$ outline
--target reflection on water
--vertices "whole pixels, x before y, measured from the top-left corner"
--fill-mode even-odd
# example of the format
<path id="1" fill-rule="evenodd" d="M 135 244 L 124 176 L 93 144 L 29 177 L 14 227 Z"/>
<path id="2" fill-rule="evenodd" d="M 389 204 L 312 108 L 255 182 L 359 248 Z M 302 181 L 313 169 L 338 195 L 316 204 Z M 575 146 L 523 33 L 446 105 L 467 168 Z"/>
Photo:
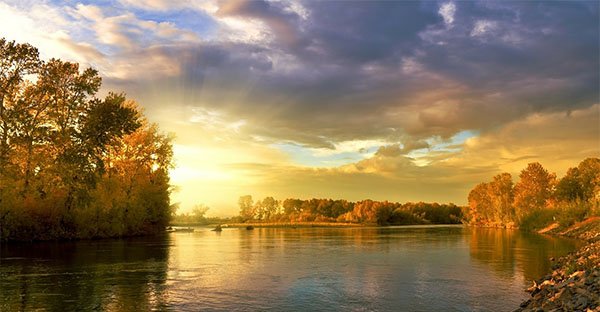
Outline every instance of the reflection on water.
<path id="1" fill-rule="evenodd" d="M 109 240 L 54 243 L 6 244 L 1 247 L 0 270 L 0 311 L 23 311 L 36 310 L 71 311 L 94 310 L 117 311 L 136 311 L 159 309 L 166 306 L 165 288 L 168 254 L 168 239 L 153 239 Z"/>
<path id="2" fill-rule="evenodd" d="M 492 311 L 512 310 L 526 296 L 523 287 L 549 270 L 549 257 L 561 255 L 575 248 L 575 242 L 514 231 L 452 227 L 390 227 L 386 228 L 354 228 L 242 229 L 226 229 L 220 234 L 201 227 L 193 233 L 173 233 L 163 237 L 128 240 L 111 240 L 69 243 L 5 244 L 1 247 L 0 278 L 0 311 L 10 311 L 42 309 L 61 311 L 98 309 L 110 311 L 149 310 L 270 310 L 277 311 L 300 310 L 329 310 Z"/>
<path id="3" fill-rule="evenodd" d="M 522 274 L 527 281 L 538 279 L 550 271 L 550 262 L 547 260 L 553 257 L 557 258 L 573 250 L 576 244 L 575 241 L 521 232 L 516 230 L 502 229 L 478 228 L 476 229 L 471 229 L 470 246 L 470 253 L 472 258 L 487 265 L 498 274 L 507 276 L 517 273 Z"/>

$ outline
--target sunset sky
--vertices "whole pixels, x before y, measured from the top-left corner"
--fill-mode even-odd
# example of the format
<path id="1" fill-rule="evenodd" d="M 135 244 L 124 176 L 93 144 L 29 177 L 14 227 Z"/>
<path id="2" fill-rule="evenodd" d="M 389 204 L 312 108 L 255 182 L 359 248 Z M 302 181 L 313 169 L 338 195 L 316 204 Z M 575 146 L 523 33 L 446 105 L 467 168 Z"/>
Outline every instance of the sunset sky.
<path id="1" fill-rule="evenodd" d="M 370 2 L 159 0 L 67 1 L 0 0 L 0 37 L 29 43 L 39 48 L 43 58 L 57 57 L 97 68 L 103 78 L 103 91 L 123 91 L 145 109 L 145 114 L 165 131 L 174 133 L 175 168 L 171 172 L 172 182 L 179 187 L 172 197 L 184 212 L 201 203 L 211 207 L 209 215 L 236 215 L 240 195 L 305 198 L 330 198 L 452 202 L 465 205 L 469 190 L 476 184 L 506 170 L 515 178 L 528 162 L 538 161 L 560 176 L 585 158 L 600 156 L 599 41 L 599 2 L 469 1 L 404 1 Z"/>

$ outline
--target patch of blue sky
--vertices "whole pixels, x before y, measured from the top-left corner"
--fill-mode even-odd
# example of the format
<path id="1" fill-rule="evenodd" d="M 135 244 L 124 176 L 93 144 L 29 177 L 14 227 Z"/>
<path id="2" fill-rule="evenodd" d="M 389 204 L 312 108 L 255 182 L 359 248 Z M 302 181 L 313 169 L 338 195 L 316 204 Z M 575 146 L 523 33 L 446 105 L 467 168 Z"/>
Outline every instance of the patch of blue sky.
<path id="1" fill-rule="evenodd" d="M 461 144 L 465 143 L 468 139 L 475 137 L 479 135 L 479 132 L 474 130 L 465 130 L 458 133 L 451 138 L 452 143 L 455 144 Z"/>
<path id="2" fill-rule="evenodd" d="M 217 22 L 209 15 L 201 11 L 189 9 L 183 9 L 164 11 L 157 11 L 136 9 L 133 13 L 139 18 L 144 20 L 148 20 L 160 23 L 161 22 L 168 22 L 173 24 L 177 28 L 194 32 L 202 38 L 207 39 L 211 39 L 215 33 L 218 27 Z"/>
<path id="3" fill-rule="evenodd" d="M 470 138 L 477 136 L 478 132 L 470 130 L 465 130 L 459 132 L 453 136 L 448 140 L 442 140 L 438 137 L 431 138 L 427 140 L 430 145 L 429 150 L 438 151 L 457 151 L 462 149 L 462 145 Z"/>
<path id="4" fill-rule="evenodd" d="M 78 3 L 94 5 L 100 7 L 105 11 L 111 12 L 107 15 L 112 15 L 123 14 L 128 12 L 134 14 L 138 19 L 157 22 L 168 22 L 173 24 L 178 28 L 192 31 L 203 37 L 207 37 L 211 35 L 217 27 L 217 22 L 208 14 L 202 11 L 179 7 L 175 6 L 172 10 L 168 9 L 164 10 L 146 9 L 142 7 L 132 6 L 125 6 L 118 1 L 112 0 L 77 0 L 75 1 L 66 1 L 74 6 Z"/>
<path id="5" fill-rule="evenodd" d="M 208 14 L 202 11 L 183 8 L 179 8 L 172 10 L 147 10 L 139 7 L 125 6 L 118 1 L 112 0 L 69 0 L 63 1 L 51 0 L 47 3 L 55 7 L 70 7 L 74 9 L 78 4 L 93 5 L 101 8 L 105 16 L 115 16 L 127 14 L 133 14 L 139 20 L 151 21 L 159 23 L 166 22 L 173 24 L 176 28 L 194 32 L 201 38 L 206 39 L 211 39 L 215 36 L 218 25 L 216 21 Z M 92 38 L 96 38 L 93 30 L 88 27 L 75 27 L 68 30 L 70 35 L 76 42 L 84 42 L 92 44 L 101 52 L 109 55 L 118 52 L 115 47 L 108 45 L 104 45 Z M 135 36 L 140 41 L 149 43 L 155 41 L 151 34 L 140 34 L 136 31 L 128 35 Z M 125 27 L 134 30 L 139 25 L 123 23 Z M 64 13 L 65 18 L 75 21 L 74 17 Z"/>
<path id="6" fill-rule="evenodd" d="M 352 152 L 346 151 L 335 152 L 335 151 L 323 153 L 317 150 L 292 143 L 278 143 L 270 145 L 284 152 L 289 155 L 294 163 L 305 166 L 326 168 L 335 167 L 359 161 L 371 155 L 376 151 L 378 147 L 370 147 L 361 151 Z"/>
<path id="7" fill-rule="evenodd" d="M 124 6 L 117 0 L 49 0 L 48 3 L 57 6 L 65 6 L 74 7 L 78 4 L 88 5 L 92 5 L 104 8 L 111 9 L 120 9 Z"/>
<path id="8" fill-rule="evenodd" d="M 417 159 L 425 157 L 431 152 L 460 152 L 463 148 L 463 144 L 470 138 L 478 136 L 480 134 L 476 131 L 472 130 L 465 130 L 459 132 L 453 136 L 448 140 L 443 140 L 439 137 L 433 137 L 426 140 L 431 146 L 428 148 L 424 148 L 411 151 L 408 156 L 412 158 Z"/>
<path id="9" fill-rule="evenodd" d="M 102 8 L 104 16 L 113 16 L 126 13 L 125 9 L 119 1 L 111 0 L 47 0 L 46 4 L 53 7 L 62 9 L 69 8 L 75 10 L 78 4 L 87 5 L 92 5 Z M 91 44 L 95 48 L 102 53 L 109 55 L 115 53 L 118 49 L 110 45 L 103 44 L 96 39 L 97 37 L 92 24 L 87 24 L 73 24 L 77 27 L 71 27 L 67 29 L 69 35 L 75 42 Z M 67 21 L 75 23 L 77 22 L 77 18 L 65 10 L 63 16 Z"/>

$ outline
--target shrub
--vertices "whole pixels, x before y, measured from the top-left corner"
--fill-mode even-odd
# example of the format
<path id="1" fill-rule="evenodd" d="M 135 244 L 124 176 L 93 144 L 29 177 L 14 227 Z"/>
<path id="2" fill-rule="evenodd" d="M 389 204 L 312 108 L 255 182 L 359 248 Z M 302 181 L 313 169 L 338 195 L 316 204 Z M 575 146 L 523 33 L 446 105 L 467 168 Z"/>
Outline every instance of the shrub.
<path id="1" fill-rule="evenodd" d="M 587 203 L 583 202 L 575 201 L 577 202 L 569 202 L 564 204 L 559 207 L 559 213 L 557 217 L 557 220 L 562 227 L 567 227 L 572 225 L 577 222 L 579 222 L 586 218 L 591 212 L 591 205 Z"/>
<path id="2" fill-rule="evenodd" d="M 558 209 L 538 209 L 524 216 L 521 221 L 519 225 L 521 229 L 532 231 L 538 230 L 543 228 L 554 222 L 555 222 L 556 218 L 559 213 Z"/>

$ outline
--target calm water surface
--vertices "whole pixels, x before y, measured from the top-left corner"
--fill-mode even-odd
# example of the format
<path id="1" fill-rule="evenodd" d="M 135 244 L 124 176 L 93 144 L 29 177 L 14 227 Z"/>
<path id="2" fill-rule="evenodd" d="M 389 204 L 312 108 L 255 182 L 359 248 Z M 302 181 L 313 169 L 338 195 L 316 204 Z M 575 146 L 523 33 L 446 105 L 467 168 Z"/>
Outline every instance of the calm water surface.
<path id="1" fill-rule="evenodd" d="M 58 243 L 4 244 L 0 247 L 0 311 L 39 310 L 58 311 L 79 310 L 128 311 L 169 310 L 178 311 L 242 310 L 305 311 L 512 311 L 528 295 L 522 290 L 549 270 L 549 257 L 557 257 L 575 249 L 579 242 L 508 230 L 443 227 L 332 228 L 226 229 L 219 233 L 200 227 L 193 233 L 172 233 L 162 237 Z"/>

